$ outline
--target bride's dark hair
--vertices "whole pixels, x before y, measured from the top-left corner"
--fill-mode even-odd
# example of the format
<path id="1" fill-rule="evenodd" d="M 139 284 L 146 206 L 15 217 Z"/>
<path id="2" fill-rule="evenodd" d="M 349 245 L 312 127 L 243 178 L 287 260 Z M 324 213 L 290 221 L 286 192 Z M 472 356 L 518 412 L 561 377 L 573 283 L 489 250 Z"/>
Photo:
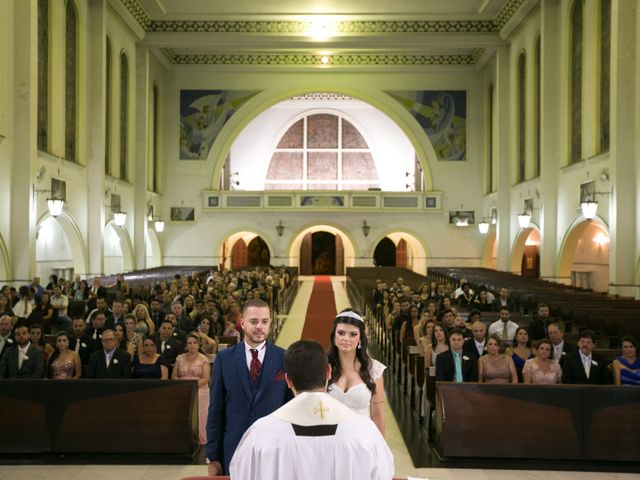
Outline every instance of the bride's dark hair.
<path id="1" fill-rule="evenodd" d="M 359 376 L 373 395 L 377 387 L 371 377 L 370 371 L 371 365 L 371 359 L 368 354 L 368 343 L 365 331 L 365 322 L 349 316 L 342 316 L 341 314 L 347 312 L 352 312 L 360 316 L 360 314 L 357 310 L 350 308 L 346 308 L 340 312 L 334 320 L 332 329 L 330 335 L 330 346 L 328 352 L 328 360 L 332 369 L 331 378 L 329 384 L 334 383 L 340 378 L 342 371 L 340 364 L 338 349 L 335 344 L 335 338 L 336 328 L 338 324 L 346 324 L 356 326 L 360 334 L 360 348 L 356 348 L 356 358 L 360 363 Z"/>

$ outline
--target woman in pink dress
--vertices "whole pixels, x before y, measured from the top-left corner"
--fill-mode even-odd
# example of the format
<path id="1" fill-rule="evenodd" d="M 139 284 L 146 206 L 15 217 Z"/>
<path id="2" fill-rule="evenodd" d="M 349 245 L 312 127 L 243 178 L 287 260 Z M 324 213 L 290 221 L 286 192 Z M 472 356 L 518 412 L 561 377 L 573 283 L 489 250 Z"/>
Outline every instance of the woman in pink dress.
<path id="1" fill-rule="evenodd" d="M 478 381 L 481 383 L 518 383 L 518 379 L 515 364 L 510 356 L 500 352 L 500 348 L 501 340 L 497 335 L 493 334 L 487 338 L 487 347 L 488 354 L 481 357 L 478 361 Z"/>
<path id="2" fill-rule="evenodd" d="M 208 358 L 199 352 L 200 346 L 200 341 L 198 335 L 192 332 L 187 335 L 186 340 L 186 352 L 178 356 L 172 373 L 172 379 L 197 380 L 198 384 L 199 441 L 202 446 L 207 443 L 206 432 L 207 417 L 209 405 L 209 396 L 210 366 Z"/>
<path id="3" fill-rule="evenodd" d="M 62 331 L 57 334 L 55 351 L 51 356 L 49 360 L 47 372 L 49 378 L 56 380 L 62 380 L 79 379 L 81 375 L 81 361 L 79 355 L 74 351 L 69 349 L 69 338 L 66 331 Z"/>
<path id="4" fill-rule="evenodd" d="M 527 360 L 523 368 L 523 379 L 525 384 L 557 384 L 561 383 L 562 371 L 559 363 L 553 360 L 552 355 L 553 348 L 551 342 L 547 339 L 543 339 L 538 342 L 536 349 L 536 357 L 532 359 Z"/>

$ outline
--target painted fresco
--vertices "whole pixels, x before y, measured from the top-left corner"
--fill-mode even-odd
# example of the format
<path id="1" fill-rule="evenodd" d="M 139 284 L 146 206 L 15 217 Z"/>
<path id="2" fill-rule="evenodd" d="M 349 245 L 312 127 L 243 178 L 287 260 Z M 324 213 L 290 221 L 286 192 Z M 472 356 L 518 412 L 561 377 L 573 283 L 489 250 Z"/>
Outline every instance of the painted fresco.
<path id="1" fill-rule="evenodd" d="M 180 160 L 206 160 L 213 144 L 221 130 L 234 113 L 247 101 L 259 92 L 257 91 L 211 90 L 180 90 L 180 147 L 179 156 Z"/>
<path id="2" fill-rule="evenodd" d="M 430 140 L 440 160 L 466 160 L 466 91 L 388 91 L 387 93 L 405 107 L 418 122 Z"/>

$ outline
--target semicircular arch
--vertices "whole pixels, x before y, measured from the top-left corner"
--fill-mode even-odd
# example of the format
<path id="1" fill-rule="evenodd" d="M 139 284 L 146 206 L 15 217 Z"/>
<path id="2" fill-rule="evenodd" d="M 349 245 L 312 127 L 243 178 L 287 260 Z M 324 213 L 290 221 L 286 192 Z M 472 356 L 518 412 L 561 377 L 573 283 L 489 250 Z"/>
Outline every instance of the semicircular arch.
<path id="1" fill-rule="evenodd" d="M 404 133 L 413 146 L 417 157 L 421 165 L 427 191 L 433 189 L 433 179 L 429 162 L 437 162 L 437 155 L 429 139 L 420 125 L 412 115 L 397 101 L 387 94 L 380 90 L 368 91 L 330 82 L 325 85 L 314 85 L 313 87 L 298 85 L 265 90 L 259 93 L 242 105 L 223 127 L 213 144 L 206 161 L 212 161 L 213 165 L 211 184 L 211 190 L 218 190 L 223 167 L 227 156 L 236 138 L 254 117 L 276 104 L 295 96 L 303 95 L 321 91 L 331 93 L 347 95 L 362 101 L 378 109 L 393 121 Z"/>
<path id="2" fill-rule="evenodd" d="M 9 281 L 13 277 L 12 273 L 12 267 L 8 250 L 4 241 L 4 239 L 0 232 L 0 281 L 5 282 Z"/>
<path id="3" fill-rule="evenodd" d="M 495 229 L 494 229 L 487 233 L 484 243 L 482 253 L 481 264 L 483 268 L 487 268 L 496 269 L 496 257 L 494 256 L 496 245 L 497 233 Z"/>
<path id="4" fill-rule="evenodd" d="M 56 220 L 63 231 L 70 246 L 74 270 L 74 274 L 83 276 L 90 274 L 89 269 L 88 258 L 84 240 L 78 226 L 71 216 L 64 211 L 56 217 L 52 217 L 48 212 L 43 213 L 37 222 L 37 229 L 39 229 L 43 222 L 50 218 Z"/>
<path id="5" fill-rule="evenodd" d="M 609 234 L 609 229 L 608 225 L 601 217 L 597 216 L 593 220 L 588 220 L 581 216 L 578 216 L 568 229 L 561 243 L 556 269 L 556 276 L 559 278 L 565 278 L 570 279 L 573 262 L 578 246 L 578 242 L 587 228 L 594 223 L 601 227 Z"/>
<path id="6" fill-rule="evenodd" d="M 118 237 L 120 246 L 122 253 L 123 265 L 122 263 L 123 272 L 129 272 L 135 270 L 135 262 L 132 244 L 129 234 L 125 226 L 119 226 L 112 220 L 111 220 L 105 224 L 105 228 L 108 226 L 112 228 Z"/>
<path id="7" fill-rule="evenodd" d="M 308 224 L 300 228 L 293 234 L 286 250 L 289 255 L 290 265 L 300 267 L 300 250 L 303 238 L 310 233 L 323 232 L 327 232 L 341 237 L 344 251 L 344 267 L 355 267 L 356 251 L 356 243 L 346 228 L 339 225 L 328 222 L 323 222 L 316 224 Z"/>
<path id="8" fill-rule="evenodd" d="M 525 252 L 526 242 L 532 232 L 537 232 L 540 236 L 540 229 L 536 224 L 530 223 L 529 227 L 520 230 L 515 239 L 511 250 L 510 271 L 511 273 L 520 274 L 522 271 L 522 258 Z"/>
<path id="9" fill-rule="evenodd" d="M 430 256 L 430 250 L 428 245 L 421 236 L 407 229 L 389 229 L 376 237 L 369 248 L 369 256 L 373 258 L 375 250 L 380 241 L 386 237 L 390 238 L 396 246 L 401 238 L 405 239 L 411 250 L 411 270 L 422 275 L 427 275 L 427 260 Z"/>
<path id="10" fill-rule="evenodd" d="M 276 255 L 271 239 L 261 230 L 254 228 L 237 228 L 229 231 L 223 236 L 215 251 L 218 252 L 218 258 L 224 259 L 224 263 L 223 268 L 229 268 L 229 265 L 227 265 L 230 261 L 231 249 L 237 240 L 242 238 L 245 242 L 247 244 L 256 237 L 260 237 L 266 244 L 270 255 L 270 259 L 278 258 Z M 227 246 L 226 256 L 224 250 L 225 243 Z"/>

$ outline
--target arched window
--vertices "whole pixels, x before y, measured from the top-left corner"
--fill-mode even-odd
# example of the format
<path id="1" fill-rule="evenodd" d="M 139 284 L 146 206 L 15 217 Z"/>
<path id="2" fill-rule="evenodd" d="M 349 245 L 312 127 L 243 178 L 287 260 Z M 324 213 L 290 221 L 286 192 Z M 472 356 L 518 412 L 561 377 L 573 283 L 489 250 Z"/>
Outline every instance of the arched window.
<path id="1" fill-rule="evenodd" d="M 517 143 L 518 147 L 517 157 L 518 161 L 517 170 L 517 181 L 522 183 L 525 179 L 526 169 L 526 108 L 526 56 L 524 52 L 519 55 L 517 71 L 517 76 L 518 112 L 517 116 L 518 128 L 518 139 Z"/>
<path id="2" fill-rule="evenodd" d="M 67 0 L 66 8 L 65 37 L 65 143 L 65 160 L 77 162 L 77 142 L 76 138 L 77 132 L 77 15 L 75 5 L 73 0 Z"/>
<path id="3" fill-rule="evenodd" d="M 111 172 L 111 145 L 112 141 L 111 134 L 111 116 L 112 80 L 112 58 L 111 41 L 107 36 L 106 41 L 106 51 L 105 70 L 106 74 L 105 83 L 105 173 L 109 175 Z"/>
<path id="4" fill-rule="evenodd" d="M 120 68 L 120 179 L 127 180 L 128 146 L 128 93 L 129 83 L 128 60 L 124 51 L 121 55 Z"/>
<path id="5" fill-rule="evenodd" d="M 158 192 L 159 158 L 159 90 L 158 85 L 154 83 L 153 88 L 153 117 L 152 132 L 153 136 L 152 145 L 152 160 L 151 183 L 151 190 L 154 192 Z"/>
<path id="6" fill-rule="evenodd" d="M 281 137 L 271 159 L 265 184 L 266 190 L 364 190 L 381 187 L 375 163 L 367 143 L 362 135 L 354 125 L 340 115 L 329 113 L 314 113 L 297 120 Z"/>
<path id="7" fill-rule="evenodd" d="M 534 176 L 539 176 L 541 172 L 541 107 L 542 103 L 541 94 L 541 38 L 538 37 L 535 44 L 535 123 L 535 139 L 534 143 L 535 153 L 535 167 Z"/>
<path id="8" fill-rule="evenodd" d="M 600 121 L 599 144 L 601 153 L 609 150 L 610 144 L 610 63 L 611 41 L 611 0 L 601 0 L 600 51 L 600 113 L 599 117 Z"/>
<path id="9" fill-rule="evenodd" d="M 48 146 L 48 126 L 49 112 L 48 108 L 49 70 L 49 4 L 48 0 L 38 0 L 38 71 L 38 76 L 37 93 L 38 97 L 37 116 L 37 145 L 39 150 L 47 151 Z"/>
<path id="10" fill-rule="evenodd" d="M 488 136 L 487 141 L 488 147 L 488 193 L 494 192 L 494 161 L 493 146 L 494 124 L 494 87 L 491 83 L 488 90 L 488 130 L 487 134 Z"/>
<path id="11" fill-rule="evenodd" d="M 582 126 L 582 71 L 583 49 L 583 0 L 575 0 L 571 14 L 571 57 L 570 82 L 570 163 L 574 163 L 580 161 L 582 156 L 581 148 Z"/>

